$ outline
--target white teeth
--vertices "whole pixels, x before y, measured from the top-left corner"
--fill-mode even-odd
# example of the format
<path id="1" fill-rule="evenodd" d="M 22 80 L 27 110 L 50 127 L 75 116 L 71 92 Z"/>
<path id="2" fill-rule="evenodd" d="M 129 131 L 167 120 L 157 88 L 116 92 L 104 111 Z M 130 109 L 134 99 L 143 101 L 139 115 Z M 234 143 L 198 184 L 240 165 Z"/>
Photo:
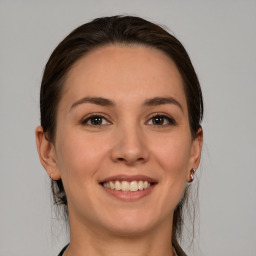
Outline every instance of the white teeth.
<path id="1" fill-rule="evenodd" d="M 132 191 L 130 192 L 135 192 L 141 190 L 139 191 L 146 189 L 150 187 L 152 185 L 147 181 L 130 181 L 132 182 L 125 181 L 119 182 L 121 181 L 110 181 L 108 182 L 104 182 L 103 185 L 105 187 L 114 190 L 121 190 L 125 192 Z"/>
<path id="2" fill-rule="evenodd" d="M 110 183 L 108 181 L 107 183 L 103 183 L 103 186 L 106 188 L 110 188 Z"/>
<path id="3" fill-rule="evenodd" d="M 138 185 L 138 189 L 141 190 L 143 190 L 144 186 L 142 185 L 144 184 L 143 181 L 139 181 Z"/>
<path id="4" fill-rule="evenodd" d="M 110 188 L 113 189 L 115 188 L 115 184 L 111 181 L 108 183 L 110 184 Z"/>
<path id="5" fill-rule="evenodd" d="M 130 190 L 130 186 L 129 182 L 126 181 L 122 181 L 121 185 L 122 183 L 121 187 L 122 185 L 122 191 L 129 191 Z"/>
<path id="6" fill-rule="evenodd" d="M 147 181 L 144 181 L 143 186 L 144 189 L 148 188 L 150 185 Z"/>
<path id="7" fill-rule="evenodd" d="M 121 190 L 122 189 L 121 184 L 119 181 L 116 181 L 115 184 L 115 189 L 117 190 Z"/>
<path id="8" fill-rule="evenodd" d="M 138 191 L 138 183 L 136 181 L 132 181 L 130 184 L 130 191 Z"/>

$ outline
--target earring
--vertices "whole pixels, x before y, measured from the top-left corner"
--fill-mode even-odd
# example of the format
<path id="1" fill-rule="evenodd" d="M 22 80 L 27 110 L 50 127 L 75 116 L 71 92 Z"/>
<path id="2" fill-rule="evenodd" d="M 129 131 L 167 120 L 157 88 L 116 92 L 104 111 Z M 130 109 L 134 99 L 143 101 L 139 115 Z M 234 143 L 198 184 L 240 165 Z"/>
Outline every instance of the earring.
<path id="1" fill-rule="evenodd" d="M 190 171 L 190 182 L 189 180 L 190 183 L 193 182 L 194 178 L 195 170 L 193 167 Z"/>

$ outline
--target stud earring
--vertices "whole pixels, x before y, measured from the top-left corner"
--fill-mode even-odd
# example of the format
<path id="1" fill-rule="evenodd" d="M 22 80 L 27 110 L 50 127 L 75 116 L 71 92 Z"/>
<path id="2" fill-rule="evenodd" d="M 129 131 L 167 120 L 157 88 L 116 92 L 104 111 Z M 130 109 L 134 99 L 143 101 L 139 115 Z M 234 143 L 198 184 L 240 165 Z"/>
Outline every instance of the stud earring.
<path id="1" fill-rule="evenodd" d="M 190 183 L 193 182 L 194 178 L 195 170 L 193 167 L 190 171 L 190 182 L 189 180 Z"/>

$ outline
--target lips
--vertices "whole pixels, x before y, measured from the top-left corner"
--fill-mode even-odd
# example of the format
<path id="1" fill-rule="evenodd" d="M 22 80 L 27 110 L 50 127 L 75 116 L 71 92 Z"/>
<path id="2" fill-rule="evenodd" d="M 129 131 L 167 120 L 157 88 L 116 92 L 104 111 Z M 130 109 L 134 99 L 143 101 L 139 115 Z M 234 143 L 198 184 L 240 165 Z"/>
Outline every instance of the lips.
<path id="1" fill-rule="evenodd" d="M 105 187 L 114 190 L 120 191 L 120 190 L 124 192 L 128 192 L 128 191 L 132 192 L 144 190 L 150 187 L 153 184 L 146 181 L 141 180 L 139 181 L 135 181 L 135 180 L 130 182 L 128 181 L 122 181 L 116 180 L 118 181 L 114 181 L 104 182 L 103 185 Z"/>
<path id="2" fill-rule="evenodd" d="M 157 183 L 157 180 L 154 179 L 148 176 L 142 175 L 131 175 L 133 176 L 127 175 L 114 175 L 116 176 L 111 176 L 104 179 L 99 182 L 100 183 L 102 183 L 112 181 L 129 181 L 127 182 L 136 181 L 140 181 L 140 180 L 144 181 L 148 181 L 150 183 Z"/>
<path id="3" fill-rule="evenodd" d="M 112 176 L 105 179 L 99 182 L 99 184 L 103 187 L 105 191 L 118 198 L 124 200 L 134 200 L 139 199 L 149 194 L 157 183 L 158 182 L 154 179 L 150 177 L 142 175 L 129 176 L 125 175 L 118 175 L 116 176 Z"/>

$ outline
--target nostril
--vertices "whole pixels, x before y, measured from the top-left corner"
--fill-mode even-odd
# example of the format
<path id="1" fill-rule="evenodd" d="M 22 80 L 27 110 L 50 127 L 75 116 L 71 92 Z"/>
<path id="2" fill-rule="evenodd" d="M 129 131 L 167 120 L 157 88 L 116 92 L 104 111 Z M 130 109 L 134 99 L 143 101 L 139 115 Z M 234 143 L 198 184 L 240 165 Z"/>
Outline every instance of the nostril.
<path id="1" fill-rule="evenodd" d="M 149 154 L 149 153 L 147 149 L 144 145 L 138 144 L 139 145 L 134 145 L 130 143 L 125 143 L 125 141 L 122 141 L 122 145 L 121 143 L 117 143 L 113 148 L 111 151 L 111 157 L 114 162 L 124 163 L 128 165 L 132 165 L 136 163 L 142 163 L 148 160 Z"/>
<path id="2" fill-rule="evenodd" d="M 131 159 L 127 158 L 129 159 L 119 157 L 119 158 L 116 159 L 120 162 L 143 162 L 144 160 L 144 158 L 142 157 L 135 159 L 137 158 Z"/>

